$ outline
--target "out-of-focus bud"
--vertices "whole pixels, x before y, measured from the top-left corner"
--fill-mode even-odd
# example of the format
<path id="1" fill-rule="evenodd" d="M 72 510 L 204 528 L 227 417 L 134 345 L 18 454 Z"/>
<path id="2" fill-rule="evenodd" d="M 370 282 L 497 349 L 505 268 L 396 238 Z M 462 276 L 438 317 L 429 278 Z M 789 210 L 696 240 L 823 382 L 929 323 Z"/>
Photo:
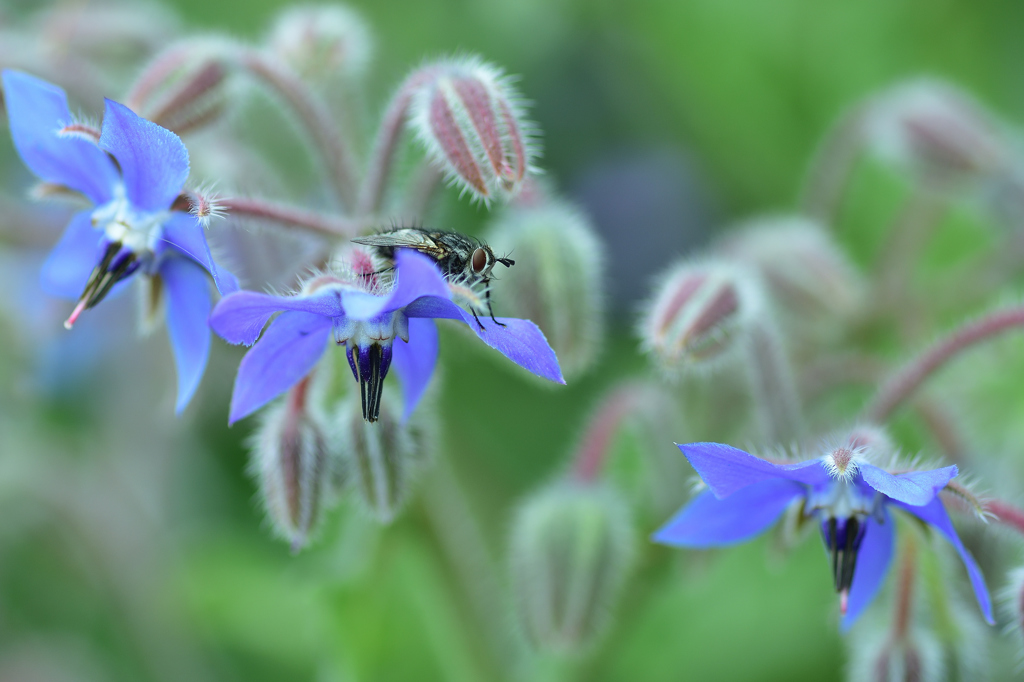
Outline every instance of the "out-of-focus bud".
<path id="1" fill-rule="evenodd" d="M 346 434 L 347 452 L 355 485 L 366 508 L 379 523 L 390 523 L 398 513 L 407 498 L 418 457 L 417 448 L 420 444 L 409 427 L 400 422 L 390 401 L 385 399 L 382 403 L 378 419 L 375 423 L 365 422 L 358 400 L 344 401 L 338 411 L 337 418 Z"/>
<path id="2" fill-rule="evenodd" d="M 322 79 L 336 73 L 350 79 L 356 79 L 364 73 L 372 57 L 373 47 L 372 34 L 362 16 L 351 8 L 340 5 L 315 6 L 317 5 L 289 7 L 277 16 L 268 39 L 269 48 L 289 65 L 298 75 L 312 79 Z"/>
<path id="3" fill-rule="evenodd" d="M 231 46 L 222 41 L 213 39 L 200 39 L 177 44 L 164 53 L 156 57 L 151 67 L 144 70 L 142 79 L 135 87 L 129 97 L 130 105 L 151 121 L 176 132 L 183 133 L 209 124 L 217 120 L 226 109 L 229 97 L 230 57 Z"/>
<path id="4" fill-rule="evenodd" d="M 1011 570 L 1007 577 L 1007 583 L 1000 593 L 1000 599 L 1003 613 L 1015 635 L 1019 652 L 1024 652 L 1024 566 Z"/>
<path id="5" fill-rule="evenodd" d="M 565 376 L 570 377 L 587 370 L 599 352 L 604 329 L 603 292 L 604 259 L 603 246 L 587 219 L 573 207 L 558 203 L 544 203 L 534 207 L 509 209 L 491 229 L 487 242 L 496 250 L 515 255 L 517 265 L 501 276 L 500 284 L 492 287 L 495 305 L 502 315 L 529 319 L 538 324 L 556 353 Z"/>
<path id="6" fill-rule="evenodd" d="M 538 648 L 565 653 L 578 652 L 595 643 L 607 625 L 609 612 L 631 568 L 634 548 L 633 530 L 626 507 L 612 490 L 591 484 L 560 482 L 530 497 L 519 510 L 514 521 L 510 550 L 513 587 L 522 624 L 531 640 Z"/>
<path id="7" fill-rule="evenodd" d="M 306 378 L 289 391 L 284 401 L 267 409 L 252 441 L 251 473 L 257 479 L 266 512 L 276 532 L 290 542 L 293 552 L 299 550 L 306 544 L 320 517 L 325 501 L 326 488 L 332 475 L 332 467 L 328 455 L 329 444 L 324 420 L 307 399 L 310 379 Z"/>
<path id="8" fill-rule="evenodd" d="M 859 629 L 851 639 L 851 650 L 847 679 L 851 682 L 937 682 L 945 678 L 941 647 L 931 634 L 916 628 L 913 635 L 900 642 L 892 641 L 890 632 L 883 626 L 870 633 Z"/>
<path id="9" fill-rule="evenodd" d="M 924 181 L 943 184 L 985 177 L 1001 169 L 1007 161 L 1006 143 L 999 125 L 987 111 L 968 94 L 950 84 L 935 79 L 921 79 L 897 85 L 879 95 L 868 106 L 865 113 L 864 128 L 869 146 L 881 157 L 903 168 L 919 174 Z"/>
<path id="10" fill-rule="evenodd" d="M 434 162 L 445 169 L 452 182 L 484 202 L 513 195 L 520 189 L 532 166 L 536 151 L 533 125 L 526 120 L 521 100 L 510 79 L 498 68 L 476 57 L 443 60 L 422 68 L 410 81 L 421 83 L 411 103 L 409 122 Z"/>
<path id="11" fill-rule="evenodd" d="M 177 17 L 159 2 L 57 3 L 38 14 L 36 18 L 38 26 L 34 32 L 51 45 L 49 49 L 66 54 L 123 61 L 133 61 L 150 54 L 162 46 L 178 32 L 180 23 Z"/>
<path id="12" fill-rule="evenodd" d="M 764 305 L 758 281 L 752 279 L 731 263 L 719 260 L 708 260 L 700 262 L 684 262 L 671 269 L 656 288 L 654 297 L 641 321 L 639 331 L 644 348 L 655 356 L 664 369 L 670 372 L 711 366 L 736 347 L 736 340 L 759 314 Z"/>
<path id="13" fill-rule="evenodd" d="M 719 244 L 719 252 L 739 263 L 748 264 L 758 271 L 774 299 L 788 312 L 798 319 L 813 322 L 847 318 L 857 311 L 863 300 L 864 284 L 855 269 L 828 233 L 817 222 L 798 216 L 778 216 L 753 220 L 733 231 Z"/>

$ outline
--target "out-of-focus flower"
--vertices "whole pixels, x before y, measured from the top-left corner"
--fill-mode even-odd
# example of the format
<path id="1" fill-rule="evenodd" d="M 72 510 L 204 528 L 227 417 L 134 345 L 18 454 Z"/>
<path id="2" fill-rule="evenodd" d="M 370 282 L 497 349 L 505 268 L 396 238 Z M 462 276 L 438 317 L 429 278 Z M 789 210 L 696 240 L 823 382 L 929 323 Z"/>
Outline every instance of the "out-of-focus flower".
<path id="1" fill-rule="evenodd" d="M 760 313 L 763 303 L 758 286 L 736 266 L 726 261 L 709 260 L 695 263 L 686 262 L 675 267 L 664 277 L 640 323 L 639 332 L 644 348 L 653 354 L 665 370 L 675 372 L 691 368 L 705 367 L 726 356 L 736 345 L 736 338 L 743 333 L 751 320 Z"/>
<path id="2" fill-rule="evenodd" d="M 603 308 L 604 249 L 588 220 L 574 208 L 561 203 L 543 203 L 537 206 L 512 207 L 492 228 L 489 241 L 495 249 L 516 254 L 518 266 L 503 275 L 500 289 L 496 290 L 496 297 L 504 308 L 519 316 L 536 321 L 556 351 L 566 376 L 585 371 L 595 359 L 600 349 L 604 329 Z"/>
<path id="3" fill-rule="evenodd" d="M 521 100 L 510 79 L 499 68 L 475 57 L 443 60 L 426 66 L 411 78 L 421 83 L 412 101 L 410 123 L 435 163 L 444 168 L 452 182 L 482 201 L 514 195 L 521 188 L 536 155 L 533 126 L 526 120 Z"/>
<path id="4" fill-rule="evenodd" d="M 160 283 L 155 287 L 167 299 L 166 321 L 178 372 L 177 411 L 185 409 L 204 372 L 209 349 L 209 333 L 206 322 L 212 303 L 204 268 L 224 293 L 238 288 L 233 276 L 213 263 L 202 226 L 192 215 L 170 210 L 189 173 L 188 152 L 177 136 L 108 99 L 101 131 L 73 120 L 63 90 L 19 71 L 3 71 L 4 95 L 15 147 L 28 168 L 46 183 L 84 194 L 95 206 L 74 215 L 66 231 L 42 268 L 42 285 L 49 294 L 79 300 L 64 326 L 70 328 L 82 312 L 96 305 L 121 283 L 138 271 Z"/>
<path id="5" fill-rule="evenodd" d="M 454 303 L 450 287 L 429 257 L 401 248 L 395 257 L 395 284 L 377 283 L 377 277 L 325 275 L 314 278 L 296 296 L 275 296 L 242 290 L 224 298 L 210 316 L 211 327 L 229 343 L 255 344 L 243 360 L 236 379 L 229 418 L 231 424 L 255 411 L 309 373 L 323 354 L 332 331 L 336 343 L 344 346 L 353 375 L 360 385 L 363 416 L 368 422 L 377 420 L 384 380 L 393 362 L 402 378 L 405 407 L 403 419 L 408 419 L 427 386 L 436 362 L 438 338 L 434 318 L 464 321 L 488 345 L 531 372 L 552 381 L 564 383 L 556 357 L 538 327 L 526 319 L 498 318 L 499 323 L 480 328 L 472 315 Z M 272 315 L 278 311 L 286 311 L 272 322 L 260 338 L 260 333 Z"/>
<path id="6" fill-rule="evenodd" d="M 1008 160 L 1007 143 L 998 124 L 989 113 L 968 94 L 950 84 L 934 79 L 921 79 L 899 84 L 877 96 L 866 108 L 863 125 L 868 145 L 881 157 L 907 170 L 920 174 L 925 181 L 942 183 L 984 178 L 1002 169 Z"/>
<path id="7" fill-rule="evenodd" d="M 594 643 L 608 623 L 608 612 L 628 574 L 633 559 L 634 539 L 627 508 L 611 489 L 588 483 L 561 482 L 545 489 L 528 499 L 520 509 L 514 522 L 510 551 L 513 585 L 521 619 L 527 633 L 538 648 L 564 652 L 578 651 Z"/>
<path id="8" fill-rule="evenodd" d="M 271 49 L 303 77 L 321 78 L 335 72 L 339 72 L 349 78 L 356 78 L 362 75 L 370 61 L 373 51 L 372 35 L 362 16 L 351 8 L 340 5 L 317 6 L 309 5 L 288 7 L 277 17 L 268 40 Z"/>
<path id="9" fill-rule="evenodd" d="M 731 544 L 751 538 L 773 524 L 790 504 L 802 500 L 805 515 L 814 517 L 821 525 L 823 537 L 831 558 L 835 587 L 840 596 L 844 630 L 849 627 L 877 593 L 884 579 L 893 554 L 894 524 L 890 509 L 897 508 L 910 513 L 943 535 L 956 549 L 966 567 L 979 605 L 987 621 L 993 623 L 990 596 L 979 568 L 961 542 L 938 494 L 958 473 L 956 466 L 924 471 L 910 471 L 894 474 L 864 460 L 864 449 L 839 446 L 820 458 L 793 464 L 775 464 L 729 446 L 715 443 L 696 443 L 679 446 L 708 488 L 653 535 L 655 541 L 675 546 L 701 548 Z"/>

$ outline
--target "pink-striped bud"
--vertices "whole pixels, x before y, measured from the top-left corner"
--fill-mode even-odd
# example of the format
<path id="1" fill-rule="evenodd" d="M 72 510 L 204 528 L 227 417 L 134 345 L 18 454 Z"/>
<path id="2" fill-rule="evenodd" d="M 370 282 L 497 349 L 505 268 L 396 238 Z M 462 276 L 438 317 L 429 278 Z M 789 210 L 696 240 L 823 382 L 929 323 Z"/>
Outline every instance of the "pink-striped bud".
<path id="1" fill-rule="evenodd" d="M 1006 143 L 999 125 L 988 112 L 969 95 L 950 84 L 935 80 L 923 79 L 898 85 L 878 96 L 866 111 L 865 128 L 868 144 L 880 157 L 920 175 L 926 181 L 943 183 L 987 176 L 1000 170 L 1007 162 Z"/>
<path id="2" fill-rule="evenodd" d="M 531 168 L 536 146 L 532 140 L 533 126 L 525 120 L 522 103 L 509 77 L 496 67 L 475 57 L 445 60 L 425 67 L 420 73 L 427 75 L 411 103 L 410 122 L 434 162 L 445 169 L 452 182 L 479 199 L 487 202 L 497 197 L 509 197 L 518 191 Z"/>
<path id="3" fill-rule="evenodd" d="M 362 16 L 351 8 L 338 5 L 319 6 L 310 5 L 287 8 L 278 15 L 268 40 L 271 50 L 285 62 L 297 73 L 306 78 L 321 79 L 338 73 L 347 78 L 357 78 L 365 72 L 373 54 L 373 40 L 371 32 Z"/>
<path id="4" fill-rule="evenodd" d="M 722 357 L 736 345 L 735 341 L 747 328 L 749 322 L 761 308 L 761 295 L 757 284 L 729 262 L 708 260 L 703 262 L 688 262 L 677 265 L 665 276 L 640 324 L 640 336 L 645 347 L 667 371 L 675 371 L 704 366 Z"/>

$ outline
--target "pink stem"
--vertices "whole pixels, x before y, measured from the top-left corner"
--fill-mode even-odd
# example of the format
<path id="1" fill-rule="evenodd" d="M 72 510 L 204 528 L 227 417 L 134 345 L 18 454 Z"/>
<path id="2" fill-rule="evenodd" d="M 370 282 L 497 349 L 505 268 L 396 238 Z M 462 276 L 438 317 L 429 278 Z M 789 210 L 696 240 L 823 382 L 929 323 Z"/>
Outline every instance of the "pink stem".
<path id="1" fill-rule="evenodd" d="M 986 340 L 1008 330 L 1024 326 L 1024 307 L 1015 307 L 993 313 L 963 326 L 935 344 L 922 354 L 908 363 L 880 388 L 864 413 L 866 419 L 876 423 L 885 421 L 929 376 L 959 353 L 982 341 Z"/>
<path id="2" fill-rule="evenodd" d="M 284 204 L 275 203 L 259 199 L 233 197 L 216 200 L 219 207 L 230 214 L 272 222 L 287 227 L 294 227 L 330 237 L 350 238 L 360 233 L 364 227 L 360 222 L 337 218 L 315 212 L 308 211 Z"/>
<path id="3" fill-rule="evenodd" d="M 893 627 L 893 640 L 897 642 L 904 642 L 908 633 L 912 609 L 912 601 L 914 584 L 916 576 L 916 546 L 914 541 L 903 543 L 903 552 L 900 563 L 900 569 L 896 593 Z"/>
<path id="4" fill-rule="evenodd" d="M 1006 526 L 1011 528 L 1024 535 L 1024 511 L 1010 504 L 996 500 L 989 500 L 984 503 L 985 510 L 989 513 L 999 522 Z"/>
<path id="5" fill-rule="evenodd" d="M 599 409 L 591 418 L 582 442 L 573 459 L 573 474 L 579 481 L 590 482 L 595 481 L 600 474 L 605 462 L 614 436 L 623 420 L 636 406 L 640 392 L 636 385 L 626 384 L 615 389 L 604 401 Z"/>

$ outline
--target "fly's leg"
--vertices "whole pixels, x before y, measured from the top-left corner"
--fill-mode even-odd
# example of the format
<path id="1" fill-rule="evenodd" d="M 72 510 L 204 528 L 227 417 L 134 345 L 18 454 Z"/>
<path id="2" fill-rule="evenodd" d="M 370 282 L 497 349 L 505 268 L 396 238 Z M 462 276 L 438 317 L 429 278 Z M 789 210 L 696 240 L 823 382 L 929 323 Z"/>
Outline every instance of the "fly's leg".
<path id="1" fill-rule="evenodd" d="M 494 315 L 493 310 L 491 304 L 491 292 L 489 284 L 489 280 L 486 284 L 486 289 L 485 298 L 489 314 L 492 320 L 497 324 L 502 327 L 506 327 L 507 325 L 498 321 Z"/>
<path id="2" fill-rule="evenodd" d="M 485 330 L 484 325 L 480 321 L 476 311 L 474 307 L 469 306 L 475 320 L 479 327 L 480 332 Z"/>

